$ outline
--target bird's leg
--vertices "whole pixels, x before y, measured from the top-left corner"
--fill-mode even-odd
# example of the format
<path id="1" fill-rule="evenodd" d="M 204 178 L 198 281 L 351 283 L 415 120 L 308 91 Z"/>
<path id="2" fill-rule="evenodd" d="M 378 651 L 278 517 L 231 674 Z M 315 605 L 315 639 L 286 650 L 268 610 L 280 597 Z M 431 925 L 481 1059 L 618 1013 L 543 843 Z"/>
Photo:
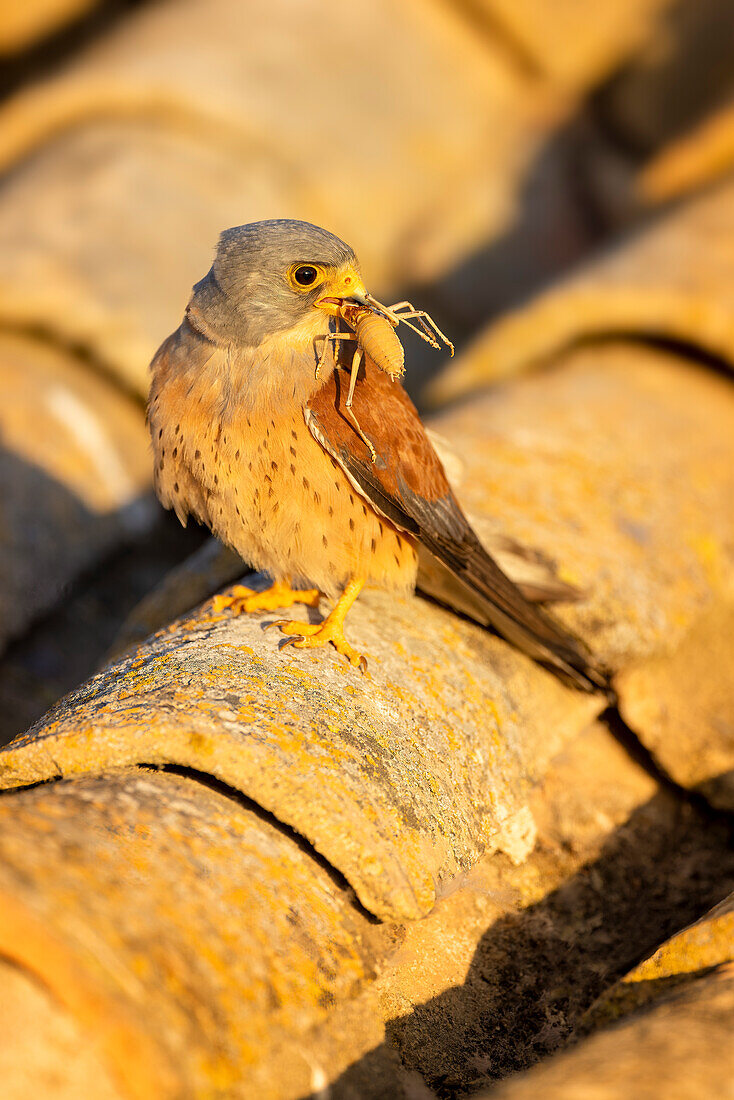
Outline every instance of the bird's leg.
<path id="1" fill-rule="evenodd" d="M 352 666 L 359 667 L 365 673 L 367 669 L 367 659 L 351 647 L 344 637 L 343 626 L 346 615 L 364 586 L 364 579 L 353 578 L 349 582 L 332 610 L 321 624 L 311 624 L 298 621 L 280 620 L 270 625 L 279 627 L 284 634 L 294 636 L 284 644 L 302 648 L 316 648 L 331 643 L 341 655 L 346 656 Z"/>
<path id="2" fill-rule="evenodd" d="M 374 464 L 378 458 L 374 447 L 371 441 L 362 430 L 356 415 L 353 411 L 352 406 L 353 397 L 359 369 L 363 355 L 362 347 L 358 347 L 355 352 L 353 357 L 351 371 L 350 384 L 347 398 L 345 402 L 345 407 L 358 433 L 370 451 L 371 460 Z"/>
<path id="3" fill-rule="evenodd" d="M 294 590 L 288 581 L 282 582 L 276 581 L 267 590 L 259 591 L 240 585 L 234 586 L 227 595 L 215 595 L 212 602 L 213 610 L 219 612 L 226 608 L 232 609 L 234 614 L 285 609 L 299 603 L 318 608 L 321 592 L 317 589 Z"/>
<path id="4" fill-rule="evenodd" d="M 337 346 L 340 341 L 353 340 L 357 339 L 356 333 L 347 332 L 336 332 L 326 334 L 321 337 L 316 337 L 324 340 L 324 346 L 315 368 L 315 379 L 318 380 L 320 375 L 321 370 L 324 365 L 326 357 L 330 344 L 334 346 L 334 356 L 336 359 L 337 350 Z"/>

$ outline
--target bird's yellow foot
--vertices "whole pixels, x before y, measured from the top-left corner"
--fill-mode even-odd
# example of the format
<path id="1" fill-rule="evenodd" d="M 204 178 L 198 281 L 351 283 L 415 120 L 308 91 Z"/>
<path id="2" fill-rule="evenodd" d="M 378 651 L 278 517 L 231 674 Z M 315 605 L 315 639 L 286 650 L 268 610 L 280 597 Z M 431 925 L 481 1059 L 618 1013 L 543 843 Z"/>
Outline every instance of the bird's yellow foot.
<path id="1" fill-rule="evenodd" d="M 360 668 L 362 672 L 367 672 L 367 661 L 365 656 L 356 651 L 345 639 L 342 622 L 329 616 L 320 624 L 309 624 L 298 621 L 280 620 L 269 625 L 279 627 L 283 633 L 292 636 L 285 644 L 294 646 L 298 648 L 317 648 L 331 643 L 339 653 L 347 658 L 352 666 Z"/>
<path id="2" fill-rule="evenodd" d="M 212 602 L 213 610 L 219 612 L 229 607 L 235 614 L 284 609 L 299 603 L 318 608 L 321 592 L 317 589 L 295 590 L 287 583 L 277 582 L 262 592 L 239 585 L 234 586 L 227 595 L 215 595 Z"/>

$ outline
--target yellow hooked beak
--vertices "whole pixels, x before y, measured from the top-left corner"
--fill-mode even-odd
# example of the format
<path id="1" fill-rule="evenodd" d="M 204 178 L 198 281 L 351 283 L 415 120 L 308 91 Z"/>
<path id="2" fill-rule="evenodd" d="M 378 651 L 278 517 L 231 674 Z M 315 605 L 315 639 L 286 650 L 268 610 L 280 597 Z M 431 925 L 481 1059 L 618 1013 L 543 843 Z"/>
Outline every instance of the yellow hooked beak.
<path id="1" fill-rule="evenodd" d="M 346 266 L 338 271 L 333 280 L 324 284 L 323 293 L 317 300 L 315 305 L 332 316 L 338 316 L 345 299 L 364 305 L 367 301 L 367 291 L 358 272 L 351 266 Z"/>

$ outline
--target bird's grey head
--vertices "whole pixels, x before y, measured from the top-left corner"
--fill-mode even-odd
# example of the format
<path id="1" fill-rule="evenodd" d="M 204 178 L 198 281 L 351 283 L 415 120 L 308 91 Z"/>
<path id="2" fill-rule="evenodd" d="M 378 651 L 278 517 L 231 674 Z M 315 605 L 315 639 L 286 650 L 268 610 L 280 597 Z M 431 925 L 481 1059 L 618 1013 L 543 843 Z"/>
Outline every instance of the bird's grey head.
<path id="1" fill-rule="evenodd" d="M 192 320 L 202 319 L 207 330 L 220 340 L 246 347 L 258 346 L 268 337 L 296 329 L 310 318 L 322 321 L 324 332 L 328 327 L 328 315 L 335 315 L 342 299 L 354 297 L 362 301 L 365 292 L 354 252 L 347 244 L 326 230 L 307 222 L 283 219 L 257 222 L 229 229 L 221 234 L 214 263 L 206 276 L 197 284 L 189 307 Z"/>

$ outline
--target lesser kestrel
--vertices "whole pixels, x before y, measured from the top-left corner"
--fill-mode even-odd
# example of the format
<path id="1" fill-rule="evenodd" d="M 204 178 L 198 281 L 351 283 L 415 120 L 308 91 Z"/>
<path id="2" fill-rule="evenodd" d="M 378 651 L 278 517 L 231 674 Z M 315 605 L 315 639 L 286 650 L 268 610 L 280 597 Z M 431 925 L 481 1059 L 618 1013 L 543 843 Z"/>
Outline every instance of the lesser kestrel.
<path id="1" fill-rule="evenodd" d="M 338 351 L 323 362 L 324 340 L 344 304 L 364 305 L 369 300 L 353 250 L 336 236 L 309 223 L 276 219 L 225 230 L 210 271 L 195 287 L 181 326 L 164 342 L 153 359 L 149 420 L 155 456 L 155 485 L 161 501 L 184 521 L 191 514 L 255 568 L 269 573 L 273 583 L 264 593 L 241 588 L 218 603 L 243 611 L 284 608 L 300 602 L 316 607 L 321 596 L 339 597 L 322 624 L 282 621 L 278 625 L 296 646 L 312 648 L 330 643 L 355 666 L 365 661 L 343 636 L 344 617 L 365 584 L 405 594 L 415 589 L 420 546 L 452 573 L 468 604 L 503 637 L 577 687 L 588 691 L 607 690 L 607 679 L 572 635 L 524 597 L 486 552 L 461 509 L 418 414 L 402 386 L 364 357 L 355 387 L 353 409 L 362 431 L 345 411 L 351 355 L 343 369 Z"/>

